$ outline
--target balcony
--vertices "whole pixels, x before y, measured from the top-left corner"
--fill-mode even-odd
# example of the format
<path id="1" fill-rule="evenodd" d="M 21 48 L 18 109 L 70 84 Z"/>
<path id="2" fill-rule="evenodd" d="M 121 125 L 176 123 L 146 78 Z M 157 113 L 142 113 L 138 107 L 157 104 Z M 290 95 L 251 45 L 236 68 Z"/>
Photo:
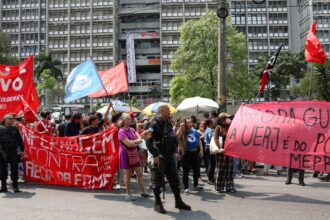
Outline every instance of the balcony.
<path id="1" fill-rule="evenodd" d="M 159 39 L 160 37 L 160 36 L 159 32 L 142 32 L 140 33 L 134 33 L 134 39 Z M 121 40 L 126 40 L 126 34 L 121 34 L 120 37 Z"/>
<path id="2" fill-rule="evenodd" d="M 160 65 L 160 59 L 138 59 L 140 58 L 136 59 L 136 65 L 139 66 L 152 66 L 156 65 L 156 66 Z"/>

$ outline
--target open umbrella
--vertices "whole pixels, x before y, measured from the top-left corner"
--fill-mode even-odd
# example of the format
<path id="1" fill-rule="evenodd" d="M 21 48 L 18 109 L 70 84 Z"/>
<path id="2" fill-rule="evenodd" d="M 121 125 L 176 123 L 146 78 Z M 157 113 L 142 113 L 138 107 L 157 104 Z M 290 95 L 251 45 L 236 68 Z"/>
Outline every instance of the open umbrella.
<path id="1" fill-rule="evenodd" d="M 117 112 L 140 112 L 142 111 L 134 107 L 130 107 L 128 104 L 123 102 L 119 100 L 114 100 L 116 101 L 112 101 L 113 107 L 116 113 Z M 104 114 L 106 111 L 108 107 L 108 105 L 107 105 L 103 107 L 96 112 L 98 112 Z"/>
<path id="2" fill-rule="evenodd" d="M 151 104 L 146 107 L 142 112 L 144 115 L 150 116 L 158 112 L 159 106 L 163 104 L 165 104 L 169 106 L 170 110 L 170 111 L 172 114 L 177 112 L 177 111 L 171 104 L 162 102 L 158 102 Z"/>
<path id="3" fill-rule="evenodd" d="M 192 98 L 187 98 L 183 100 L 177 108 L 178 111 L 182 111 L 196 113 L 200 112 L 217 111 L 219 107 L 218 103 L 210 99 L 198 97 L 194 97 Z"/>

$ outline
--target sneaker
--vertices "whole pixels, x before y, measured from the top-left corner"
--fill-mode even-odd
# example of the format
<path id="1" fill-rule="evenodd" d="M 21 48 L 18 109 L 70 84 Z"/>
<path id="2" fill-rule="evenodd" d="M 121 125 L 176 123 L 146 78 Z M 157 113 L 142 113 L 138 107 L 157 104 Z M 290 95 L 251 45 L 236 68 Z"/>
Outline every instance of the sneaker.
<path id="1" fill-rule="evenodd" d="M 243 177 L 243 176 L 239 174 L 235 174 L 234 178 L 235 178 L 239 179 Z"/>
<path id="2" fill-rule="evenodd" d="M 114 188 L 116 190 L 120 190 L 121 188 L 120 184 L 116 184 Z"/>
<path id="3" fill-rule="evenodd" d="M 135 201 L 136 200 L 133 196 L 129 195 L 127 195 L 126 194 L 125 199 L 131 201 Z"/>
<path id="4" fill-rule="evenodd" d="M 184 192 L 186 194 L 190 194 L 190 190 L 189 189 L 185 189 Z"/>
<path id="5" fill-rule="evenodd" d="M 193 190 L 194 189 L 196 191 L 200 191 L 204 189 L 203 187 L 199 186 L 194 186 Z"/>

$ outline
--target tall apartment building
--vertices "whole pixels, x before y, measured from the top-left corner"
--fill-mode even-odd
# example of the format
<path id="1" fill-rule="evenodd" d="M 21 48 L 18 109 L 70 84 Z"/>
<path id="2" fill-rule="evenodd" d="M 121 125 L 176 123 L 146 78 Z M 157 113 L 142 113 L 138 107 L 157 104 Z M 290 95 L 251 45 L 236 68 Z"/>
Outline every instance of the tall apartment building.
<path id="1" fill-rule="evenodd" d="M 46 0 L 3 0 L 0 2 L 1 14 L 0 19 L 2 31 L 9 34 L 11 41 L 12 46 L 11 51 L 12 55 L 21 59 L 27 58 L 31 54 L 38 54 L 38 51 L 45 50 L 46 46 Z"/>
<path id="2" fill-rule="evenodd" d="M 294 33 L 291 32 L 290 21 L 290 9 L 288 4 L 289 0 L 279 0 L 275 1 L 271 0 L 267 0 L 262 4 L 256 4 L 251 1 L 253 0 L 230 0 L 230 13 L 232 25 L 237 28 L 238 31 L 243 32 L 246 36 L 248 47 L 248 51 L 249 65 L 250 69 L 253 69 L 257 63 L 259 58 L 265 55 L 270 55 L 282 44 L 285 46 L 281 50 L 288 50 L 292 48 L 292 44 Z"/>
<path id="3" fill-rule="evenodd" d="M 142 0 L 138 1 L 134 0 L 120 0 L 119 6 L 120 28 L 120 59 L 126 59 L 126 34 L 133 34 L 134 37 L 135 47 L 136 69 L 137 79 L 136 83 L 129 83 L 129 90 L 131 97 L 135 96 L 140 103 L 146 105 L 152 103 L 161 98 L 161 81 L 160 58 L 160 4 L 159 0 Z"/>
<path id="4" fill-rule="evenodd" d="M 162 89 L 163 101 L 169 101 L 169 96 L 170 82 L 174 75 L 170 68 L 171 63 L 172 53 L 180 46 L 179 35 L 179 28 L 181 24 L 191 19 L 196 19 L 200 17 L 205 14 L 209 10 L 218 8 L 217 7 L 218 0 L 161 0 L 161 46 L 162 56 L 161 60 L 162 72 Z"/>
<path id="5" fill-rule="evenodd" d="M 311 24 L 313 20 L 317 20 L 317 35 L 328 57 L 330 57 L 330 0 L 298 0 L 299 12 L 300 37 L 301 47 L 302 48 L 304 47 L 306 38 Z"/>

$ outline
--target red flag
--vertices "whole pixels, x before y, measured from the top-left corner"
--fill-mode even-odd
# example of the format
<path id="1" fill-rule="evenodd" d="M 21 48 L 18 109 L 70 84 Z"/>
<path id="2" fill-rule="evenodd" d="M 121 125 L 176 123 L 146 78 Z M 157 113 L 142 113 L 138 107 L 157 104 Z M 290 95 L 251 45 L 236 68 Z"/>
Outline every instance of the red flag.
<path id="1" fill-rule="evenodd" d="M 25 119 L 27 123 L 35 123 L 33 122 L 37 121 L 37 115 L 31 107 L 25 100 L 22 96 L 20 97 L 23 111 L 24 119 Z"/>
<path id="2" fill-rule="evenodd" d="M 22 96 L 27 103 L 31 106 L 32 110 L 37 111 L 39 105 L 39 101 L 37 93 L 34 85 L 33 74 L 33 56 L 31 56 L 18 65 L 16 66 L 12 66 L 0 65 L 0 117 L 6 114 L 11 113 L 16 114 L 23 109 L 21 103 L 20 97 Z"/>
<path id="3" fill-rule="evenodd" d="M 107 92 L 103 89 L 97 92 L 90 95 L 88 96 L 91 98 L 95 98 L 113 95 L 118 93 L 127 91 L 128 89 L 127 76 L 125 64 L 123 61 L 114 67 L 104 71 L 101 71 L 99 74 L 105 87 L 107 91 Z"/>
<path id="4" fill-rule="evenodd" d="M 316 25 L 317 25 L 316 21 L 313 21 L 308 35 L 306 40 L 305 53 L 305 57 L 307 62 L 322 64 L 325 64 L 326 60 L 326 55 L 320 43 L 320 42 L 316 36 Z"/>
<path id="5" fill-rule="evenodd" d="M 260 92 L 258 93 L 263 93 L 266 85 L 268 84 L 269 76 L 271 75 L 271 71 L 269 70 L 264 70 L 262 74 L 262 76 L 260 86 Z"/>

